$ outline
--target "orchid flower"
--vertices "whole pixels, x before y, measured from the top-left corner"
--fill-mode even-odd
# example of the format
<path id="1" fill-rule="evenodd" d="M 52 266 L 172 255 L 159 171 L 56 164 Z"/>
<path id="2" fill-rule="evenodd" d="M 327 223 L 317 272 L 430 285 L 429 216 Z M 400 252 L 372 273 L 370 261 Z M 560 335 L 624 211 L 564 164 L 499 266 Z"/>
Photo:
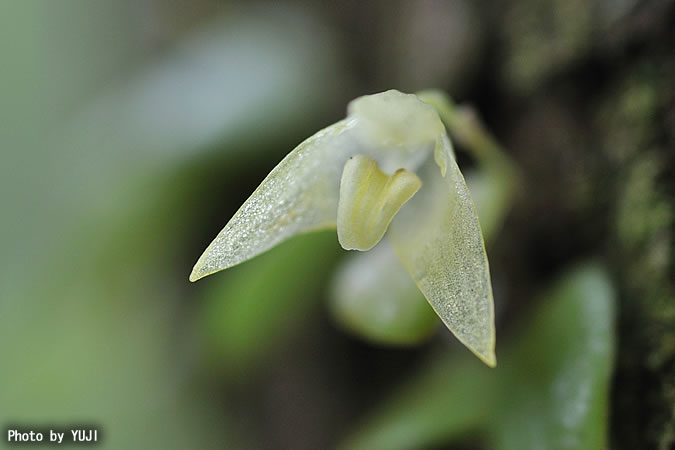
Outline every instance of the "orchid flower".
<path id="1" fill-rule="evenodd" d="M 347 118 L 318 132 L 300 144 L 277 165 L 231 219 L 199 258 L 190 276 L 193 281 L 248 260 L 299 233 L 328 228 L 337 228 L 338 241 L 344 249 L 366 251 L 374 247 L 385 235 L 417 286 L 440 318 L 455 336 L 490 367 L 496 365 L 495 346 L 494 310 L 488 263 L 481 231 L 468 189 L 456 162 L 450 140 L 436 110 L 415 95 L 391 90 L 361 97 L 349 102 Z"/>

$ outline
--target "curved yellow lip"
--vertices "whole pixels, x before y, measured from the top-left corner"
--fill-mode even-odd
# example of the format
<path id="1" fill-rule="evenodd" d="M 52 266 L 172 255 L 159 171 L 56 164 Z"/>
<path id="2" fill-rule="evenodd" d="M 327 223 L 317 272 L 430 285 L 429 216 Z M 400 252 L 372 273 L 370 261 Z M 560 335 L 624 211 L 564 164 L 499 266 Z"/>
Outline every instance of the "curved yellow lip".
<path id="1" fill-rule="evenodd" d="M 391 175 L 383 173 L 374 159 L 361 155 L 356 155 L 345 163 L 341 180 L 337 219 L 337 227 L 338 239 L 342 247 L 348 250 L 369 250 L 379 242 L 385 233 L 394 216 L 399 210 L 422 186 L 421 180 L 413 173 L 401 168 Z"/>

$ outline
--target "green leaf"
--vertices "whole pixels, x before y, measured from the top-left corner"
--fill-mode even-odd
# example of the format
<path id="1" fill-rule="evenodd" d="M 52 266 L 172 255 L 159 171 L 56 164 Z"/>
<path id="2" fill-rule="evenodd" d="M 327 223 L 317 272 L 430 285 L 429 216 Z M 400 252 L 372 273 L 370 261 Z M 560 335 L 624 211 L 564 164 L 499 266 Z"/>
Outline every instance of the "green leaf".
<path id="1" fill-rule="evenodd" d="M 600 266 L 593 264 L 581 264 L 566 274 L 537 302 L 540 306 L 523 331 L 502 353 L 502 366 L 492 371 L 465 356 L 445 357 L 435 356 L 429 365 L 374 411 L 343 444 L 343 448 L 418 448 L 444 444 L 461 435 L 472 433 L 491 444 L 486 447 L 503 450 L 539 448 L 546 449 L 606 449 L 608 395 L 614 343 L 614 311 L 615 295 L 606 271 Z"/>
<path id="2" fill-rule="evenodd" d="M 214 359 L 227 366 L 229 375 L 245 374 L 247 370 L 259 363 L 266 354 L 279 345 L 308 310 L 317 306 L 316 300 L 320 297 L 320 291 L 340 251 L 333 232 L 318 232 L 295 237 L 269 252 L 233 269 L 222 276 L 211 279 L 204 297 L 203 319 L 208 347 Z"/>
<path id="3" fill-rule="evenodd" d="M 227 177 L 266 155 L 269 145 L 294 133 L 334 105 L 335 89 L 344 79 L 333 41 L 303 8 L 285 8 L 284 14 L 262 14 L 255 8 L 227 8 L 221 13 L 194 16 L 187 27 L 174 23 L 169 10 L 155 24 L 181 32 L 165 34 L 160 52 L 147 28 L 134 23 L 146 6 L 136 1 L 98 2 L 65 0 L 57 2 L 0 2 L 0 124 L 0 163 L 3 216 L 0 225 L 1 258 L 0 289 L 0 423 L 36 426 L 52 423 L 59 426 L 85 421 L 103 426 L 105 448 L 176 448 L 228 446 L 235 448 L 255 448 L 248 438 L 241 442 L 230 400 L 213 394 L 215 383 L 204 383 L 191 344 L 192 329 L 187 306 L 199 289 L 189 289 L 176 271 L 184 271 L 182 255 L 191 242 L 185 230 L 198 205 L 193 194 L 208 185 L 208 168 L 222 167 L 221 176 Z"/>
<path id="4" fill-rule="evenodd" d="M 389 399 L 382 404 L 338 447 L 346 449 L 386 449 L 391 450 L 421 448 L 446 442 L 479 427 L 493 406 L 495 397 L 492 370 L 479 363 L 476 359 L 466 356 L 458 358 L 445 358 L 436 353 L 428 366 L 410 382 L 406 384 Z"/>
<path id="5" fill-rule="evenodd" d="M 517 450 L 527 448 L 606 449 L 608 393 L 611 373 L 614 339 L 614 308 L 615 296 L 608 275 L 602 267 L 592 264 L 584 264 L 566 274 L 541 300 L 542 308 L 529 325 L 525 333 L 505 356 L 504 377 L 500 381 L 502 394 L 498 411 L 490 420 L 495 448 L 503 450 Z"/>

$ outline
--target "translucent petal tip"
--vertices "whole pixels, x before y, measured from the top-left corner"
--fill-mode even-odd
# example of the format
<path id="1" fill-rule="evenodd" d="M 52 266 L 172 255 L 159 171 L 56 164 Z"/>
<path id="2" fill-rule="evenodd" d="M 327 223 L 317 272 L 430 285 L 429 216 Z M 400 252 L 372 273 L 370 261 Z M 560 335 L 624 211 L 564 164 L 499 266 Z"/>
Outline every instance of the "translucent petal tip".
<path id="1" fill-rule="evenodd" d="M 493 348 L 489 351 L 484 353 L 476 351 L 476 350 L 469 347 L 472 352 L 482 361 L 488 366 L 492 368 L 496 367 L 497 365 L 496 355 Z"/>
<path id="2" fill-rule="evenodd" d="M 190 274 L 189 279 L 190 282 L 194 282 L 209 275 L 213 273 L 218 270 L 209 270 L 204 263 L 204 260 L 207 259 L 207 256 L 210 252 L 212 246 L 209 246 L 200 257 L 194 266 Z"/>
<path id="3" fill-rule="evenodd" d="M 201 278 L 202 278 L 202 275 L 199 275 L 199 271 L 196 265 L 195 265 L 189 277 L 189 281 L 191 282 L 195 282 Z"/>

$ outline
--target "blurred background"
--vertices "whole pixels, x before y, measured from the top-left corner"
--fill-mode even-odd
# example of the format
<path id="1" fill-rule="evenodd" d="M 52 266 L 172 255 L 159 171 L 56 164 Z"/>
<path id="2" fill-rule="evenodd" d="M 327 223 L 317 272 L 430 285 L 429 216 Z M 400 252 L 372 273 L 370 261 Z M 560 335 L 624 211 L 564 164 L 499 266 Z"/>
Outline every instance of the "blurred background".
<path id="1" fill-rule="evenodd" d="M 397 448 L 514 449 L 538 448 L 672 448 L 675 442 L 675 272 L 673 239 L 675 210 L 675 1 L 599 0 L 257 2 L 126 0 L 0 1 L 0 342 L 0 424 L 30 428 L 90 424 L 100 427 L 105 448 Z M 369 323 L 345 324 L 331 286 L 346 282 L 341 267 L 348 256 L 332 231 L 296 237 L 256 259 L 191 285 L 187 278 L 196 259 L 241 204 L 283 156 L 315 131 L 344 117 L 347 102 L 355 97 L 392 88 L 407 92 L 436 87 L 476 111 L 518 173 L 515 194 L 491 203 L 475 192 L 480 218 L 492 217 L 488 247 L 497 313 L 498 369 L 485 368 L 420 306 L 414 322 L 380 323 L 394 339 L 369 339 Z M 491 171 L 459 140 L 458 159 L 462 170 L 488 180 Z"/>

